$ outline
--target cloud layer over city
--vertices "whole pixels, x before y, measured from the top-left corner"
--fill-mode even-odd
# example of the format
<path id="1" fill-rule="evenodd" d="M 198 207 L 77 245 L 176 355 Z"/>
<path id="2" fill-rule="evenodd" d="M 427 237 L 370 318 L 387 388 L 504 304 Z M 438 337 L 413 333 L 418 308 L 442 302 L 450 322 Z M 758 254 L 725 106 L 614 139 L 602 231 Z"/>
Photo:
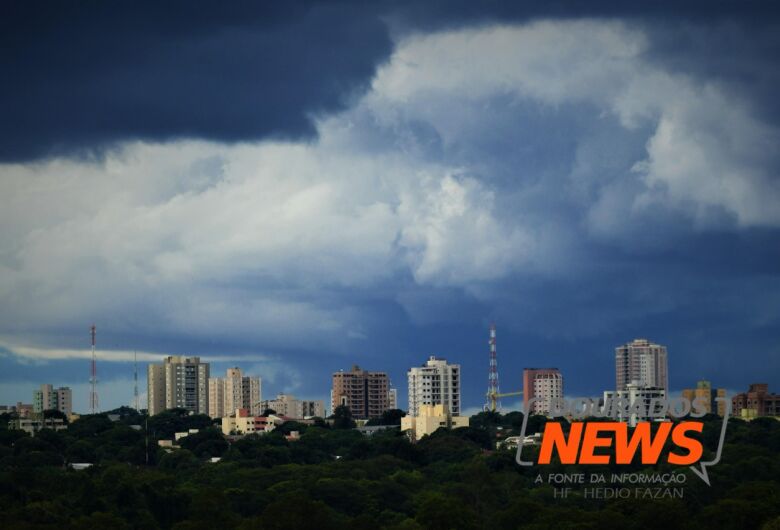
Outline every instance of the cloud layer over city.
<path id="1" fill-rule="evenodd" d="M 662 25 L 662 14 L 456 18 L 446 24 L 387 9 L 368 26 L 354 27 L 339 8 L 309 10 L 296 26 L 326 16 L 341 39 L 311 54 L 318 41 L 298 43 L 285 55 L 289 36 L 273 24 L 232 29 L 211 45 L 190 34 L 182 50 L 205 58 L 193 82 L 210 84 L 220 97 L 192 100 L 201 91 L 164 93 L 165 78 L 150 86 L 137 86 L 139 101 L 157 100 L 161 108 L 131 119 L 117 113 L 114 99 L 124 97 L 132 80 L 110 74 L 111 57 L 98 57 L 107 81 L 58 72 L 74 86 L 50 107 L 100 116 L 103 99 L 111 127 L 76 127 L 70 136 L 65 113 L 59 130 L 3 126 L 0 172 L 0 383 L 9 390 L 25 383 L 83 384 L 89 373 L 79 357 L 88 347 L 88 326 L 95 322 L 104 357 L 103 380 L 129 380 L 133 349 L 145 361 L 166 354 L 193 354 L 254 369 L 269 381 L 263 394 L 284 390 L 325 398 L 331 372 L 355 364 L 388 371 L 403 398 L 406 369 L 435 353 L 464 365 L 464 403 L 480 406 L 487 383 L 487 324 L 497 322 L 502 388 L 517 390 L 523 366 L 557 365 L 573 395 L 597 395 L 614 382 L 614 346 L 642 335 L 668 346 L 672 388 L 682 388 L 705 376 L 717 386 L 738 389 L 757 379 L 779 385 L 780 123 L 766 86 L 776 86 L 778 41 L 772 21 L 685 19 Z M 238 79 L 207 60 L 221 45 L 236 51 Z M 722 50 L 724 34 L 744 59 L 724 56 L 722 69 L 706 50 Z M 276 55 L 248 53 L 257 42 L 281 46 Z M 81 107 L 80 82 L 95 96 L 93 109 Z M 131 400 L 105 386 L 106 402 L 119 404 Z M 3 116 L 24 111 L 5 99 Z M 175 130 L 178 114 L 197 121 Z M 3 390 L 3 400 L 29 399 Z"/>

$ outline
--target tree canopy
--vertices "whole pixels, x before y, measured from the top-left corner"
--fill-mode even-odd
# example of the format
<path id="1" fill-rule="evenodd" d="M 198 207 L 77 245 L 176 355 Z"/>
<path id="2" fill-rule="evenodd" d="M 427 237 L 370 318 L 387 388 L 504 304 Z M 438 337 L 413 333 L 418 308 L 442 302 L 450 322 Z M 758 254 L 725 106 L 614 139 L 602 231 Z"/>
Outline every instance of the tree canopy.
<path id="1" fill-rule="evenodd" d="M 173 409 L 150 418 L 129 412 L 113 422 L 104 414 L 84 416 L 60 431 L 43 429 L 34 438 L 0 424 L 0 527 L 10 529 L 99 528 L 190 529 L 211 528 L 262 529 L 335 528 L 405 529 L 630 528 L 743 528 L 774 529 L 780 527 L 780 421 L 730 421 L 721 463 L 709 469 L 712 487 L 708 487 L 687 468 L 674 468 L 688 477 L 683 499 L 656 499 L 585 500 L 580 496 L 556 500 L 549 485 L 535 483 L 539 469 L 516 466 L 514 451 L 496 449 L 496 441 L 518 432 L 523 415 L 483 413 L 474 416 L 470 427 L 438 431 L 414 444 L 396 428 L 365 436 L 350 427 L 355 422 L 346 410 L 336 410 L 332 429 L 328 424 L 289 423 L 301 433 L 300 440 L 286 440 L 287 429 L 241 437 L 224 437 L 208 418 Z M 563 466 L 554 462 L 545 473 L 615 471 L 614 466 Z M 199 431 L 178 440 L 179 449 L 162 449 L 156 442 L 191 428 Z M 618 470 L 642 473 L 669 470 L 668 463 L 650 467 L 635 463 Z M 70 463 L 90 463 L 94 466 L 80 472 L 69 468 Z M 719 418 L 705 418 L 707 431 L 718 426 Z M 531 417 L 528 423 L 543 426 L 544 418 Z M 386 418 L 395 422 L 396 412 Z"/>

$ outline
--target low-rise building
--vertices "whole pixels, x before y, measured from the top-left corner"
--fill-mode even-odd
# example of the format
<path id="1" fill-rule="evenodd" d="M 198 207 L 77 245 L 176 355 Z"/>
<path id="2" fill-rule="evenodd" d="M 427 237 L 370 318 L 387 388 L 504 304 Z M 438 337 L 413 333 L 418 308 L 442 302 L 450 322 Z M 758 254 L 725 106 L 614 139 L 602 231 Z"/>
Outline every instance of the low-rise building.
<path id="1" fill-rule="evenodd" d="M 323 401 L 309 400 L 300 400 L 289 394 L 279 393 L 275 399 L 262 401 L 261 409 L 263 412 L 270 409 L 275 412 L 277 416 L 283 416 L 295 419 L 302 419 L 314 417 L 324 418 L 325 414 L 325 407 Z"/>
<path id="2" fill-rule="evenodd" d="M 0 414 L 5 413 L 9 414 L 14 415 L 21 418 L 27 418 L 31 416 L 33 412 L 33 404 L 25 404 L 18 402 L 14 405 L 0 405 Z"/>
<path id="3" fill-rule="evenodd" d="M 22 430 L 33 436 L 39 431 L 43 429 L 51 429 L 57 431 L 67 429 L 67 425 L 65 421 L 60 418 L 48 418 L 44 419 L 32 418 L 19 418 L 14 420 L 10 421 L 8 425 L 9 429 Z"/>
<path id="4" fill-rule="evenodd" d="M 365 436 L 370 437 L 374 435 L 383 431 L 390 430 L 394 430 L 399 429 L 400 425 L 377 425 L 371 426 L 364 425 L 356 427 L 356 430 Z"/>
<path id="5" fill-rule="evenodd" d="M 650 421 L 657 420 L 652 413 L 651 407 L 655 406 L 656 400 L 660 400 L 666 398 L 666 392 L 663 388 L 646 386 L 637 381 L 633 381 L 627 385 L 624 390 L 611 391 L 604 391 L 604 397 L 605 409 L 609 408 L 609 403 L 612 402 L 617 409 L 616 419 L 623 421 L 628 421 L 629 425 L 633 427 L 640 421 Z M 628 405 L 627 409 L 623 405 Z M 641 406 L 637 403 L 640 402 Z"/>
<path id="6" fill-rule="evenodd" d="M 228 435 L 260 433 L 266 433 L 271 431 L 291 418 L 282 417 L 277 415 L 259 416 L 251 415 L 249 410 L 245 409 L 237 409 L 234 414 L 222 418 L 222 430 L 223 434 Z"/>
<path id="7" fill-rule="evenodd" d="M 33 404 L 24 404 L 20 402 L 17 402 L 16 407 L 16 411 L 17 415 L 21 418 L 28 418 L 32 416 L 33 412 Z"/>
<path id="8" fill-rule="evenodd" d="M 413 440 L 420 440 L 423 436 L 431 434 L 440 428 L 448 428 L 469 427 L 469 418 L 464 416 L 455 416 L 449 413 L 448 409 L 442 404 L 431 405 L 425 404 L 418 405 L 417 416 L 407 415 L 401 419 L 401 431 L 407 431 Z"/>
<path id="9" fill-rule="evenodd" d="M 732 397 L 732 415 L 746 419 L 750 419 L 763 416 L 780 416 L 780 395 L 773 393 L 769 393 L 768 384 L 764 383 L 755 383 L 750 385 L 747 392 L 737 394 Z"/>
<path id="10" fill-rule="evenodd" d="M 517 449 L 519 445 L 528 446 L 541 445 L 542 433 L 538 432 L 533 434 L 522 437 L 520 436 L 510 436 L 500 441 L 496 442 L 496 448 L 499 449 L 503 448 L 506 449 Z"/>
<path id="11" fill-rule="evenodd" d="M 174 441 L 177 442 L 181 439 L 187 437 L 192 434 L 197 434 L 199 431 L 199 429 L 190 429 L 187 431 L 179 432 L 175 432 L 174 435 Z"/>

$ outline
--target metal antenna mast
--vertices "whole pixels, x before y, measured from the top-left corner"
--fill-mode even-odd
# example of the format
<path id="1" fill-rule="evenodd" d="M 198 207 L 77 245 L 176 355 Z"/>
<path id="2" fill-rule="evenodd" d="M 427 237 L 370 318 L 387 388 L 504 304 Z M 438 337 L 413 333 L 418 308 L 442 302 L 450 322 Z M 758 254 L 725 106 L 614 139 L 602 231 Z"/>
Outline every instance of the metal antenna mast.
<path id="1" fill-rule="evenodd" d="M 137 351 L 134 351 L 134 406 L 136 411 L 139 411 L 139 404 L 138 383 L 137 360 Z"/>
<path id="2" fill-rule="evenodd" d="M 488 388 L 485 409 L 495 412 L 501 409 L 499 383 L 497 364 L 496 337 L 496 329 L 495 324 L 491 324 L 490 329 L 489 340 L 490 356 Z"/>
<path id="3" fill-rule="evenodd" d="M 90 329 L 91 335 L 92 359 L 91 358 L 90 397 L 90 413 L 95 415 L 98 411 L 97 375 L 96 366 L 96 353 L 95 349 L 96 343 L 96 326 L 93 324 Z"/>

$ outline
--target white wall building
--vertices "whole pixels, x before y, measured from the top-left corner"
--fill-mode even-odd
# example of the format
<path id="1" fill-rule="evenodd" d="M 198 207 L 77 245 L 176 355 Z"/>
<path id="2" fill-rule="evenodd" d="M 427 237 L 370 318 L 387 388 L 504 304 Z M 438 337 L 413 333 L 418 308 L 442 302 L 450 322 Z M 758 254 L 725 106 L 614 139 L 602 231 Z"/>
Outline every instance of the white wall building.
<path id="1" fill-rule="evenodd" d="M 418 416 L 421 405 L 444 405 L 451 416 L 459 416 L 461 408 L 461 375 L 460 364 L 450 364 L 444 359 L 431 356 L 425 364 L 419 367 L 413 367 L 408 372 L 408 390 L 409 416 Z"/>
<path id="2" fill-rule="evenodd" d="M 398 409 L 397 390 L 396 388 L 390 388 L 388 391 L 388 406 L 390 410 Z"/>
<path id="3" fill-rule="evenodd" d="M 646 386 L 635 380 L 628 384 L 626 390 L 608 391 L 604 392 L 605 413 L 610 416 L 609 412 L 615 408 L 619 411 L 615 418 L 622 421 L 628 421 L 630 426 L 634 426 L 641 421 L 654 421 L 651 407 L 655 406 L 654 400 L 662 399 L 666 397 L 666 392 L 663 388 Z M 641 406 L 637 405 L 637 402 L 641 402 Z"/>

